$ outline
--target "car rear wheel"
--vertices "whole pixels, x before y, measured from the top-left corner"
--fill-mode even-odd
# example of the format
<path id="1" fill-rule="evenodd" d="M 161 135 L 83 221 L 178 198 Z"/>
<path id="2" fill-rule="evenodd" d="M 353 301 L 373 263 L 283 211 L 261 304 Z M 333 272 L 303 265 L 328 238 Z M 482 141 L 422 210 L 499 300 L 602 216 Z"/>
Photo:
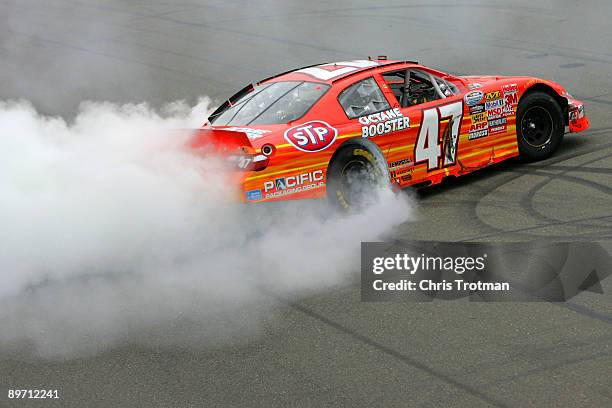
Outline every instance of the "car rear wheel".
<path id="1" fill-rule="evenodd" d="M 373 153 L 364 146 L 356 145 L 342 147 L 335 155 L 328 169 L 327 178 L 327 185 L 328 199 L 336 206 L 346 211 L 359 210 L 371 202 L 378 189 L 386 185 L 389 179 L 386 169 L 386 163 L 382 163 Z"/>
<path id="2" fill-rule="evenodd" d="M 516 125 L 520 157 L 528 161 L 533 161 L 542 160 L 551 156 L 558 148 L 563 138 L 564 132 L 564 123 L 562 110 L 556 100 L 548 94 L 540 92 L 534 92 L 528 94 L 521 99 L 517 111 L 517 121 Z"/>

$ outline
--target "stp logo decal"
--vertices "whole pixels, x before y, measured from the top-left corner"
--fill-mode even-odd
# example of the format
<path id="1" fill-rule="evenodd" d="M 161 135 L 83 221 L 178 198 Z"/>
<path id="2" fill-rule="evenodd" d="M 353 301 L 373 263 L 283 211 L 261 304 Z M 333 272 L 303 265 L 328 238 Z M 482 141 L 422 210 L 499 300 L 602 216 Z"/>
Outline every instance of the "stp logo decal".
<path id="1" fill-rule="evenodd" d="M 325 122 L 316 120 L 304 123 L 293 127 L 285 131 L 284 136 L 287 141 L 299 150 L 306 152 L 316 152 L 324 150 L 334 142 L 337 136 L 337 130 Z"/>

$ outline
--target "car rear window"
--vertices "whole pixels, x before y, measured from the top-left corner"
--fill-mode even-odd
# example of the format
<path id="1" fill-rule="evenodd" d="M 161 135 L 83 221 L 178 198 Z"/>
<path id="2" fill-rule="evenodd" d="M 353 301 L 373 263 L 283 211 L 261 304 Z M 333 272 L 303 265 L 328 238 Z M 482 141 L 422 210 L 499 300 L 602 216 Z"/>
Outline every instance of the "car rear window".
<path id="1" fill-rule="evenodd" d="M 216 126 L 237 126 L 283 124 L 296 120 L 303 116 L 320 98 L 329 88 L 329 85 L 314 82 L 284 81 L 282 82 L 275 82 L 254 87 L 252 91 L 242 96 L 236 101 L 209 119 L 210 123 Z"/>

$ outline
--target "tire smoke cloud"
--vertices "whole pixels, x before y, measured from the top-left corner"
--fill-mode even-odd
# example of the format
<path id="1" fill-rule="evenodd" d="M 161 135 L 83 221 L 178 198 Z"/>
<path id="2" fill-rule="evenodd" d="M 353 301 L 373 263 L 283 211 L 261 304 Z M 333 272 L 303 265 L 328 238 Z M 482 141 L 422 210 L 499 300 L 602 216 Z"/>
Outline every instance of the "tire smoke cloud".
<path id="1" fill-rule="evenodd" d="M 94 353 L 132 342 L 153 347 L 203 347 L 237 341 L 255 335 L 277 305 L 275 298 L 296 299 L 352 283 L 358 278 L 360 241 L 379 240 L 395 226 L 411 219 L 411 204 L 405 195 L 397 195 L 385 190 L 376 194 L 377 199 L 365 210 L 357 214 L 335 214 L 323 200 L 247 206 L 230 202 L 233 192 L 214 160 L 195 157 L 185 147 L 186 137 L 172 130 L 199 127 L 209 112 L 209 99 L 203 98 L 194 108 L 177 101 L 156 112 L 145 104 L 83 103 L 73 120 L 41 115 L 28 101 L 0 101 L 0 354 L 14 352 L 51 358 L 74 358 Z"/>

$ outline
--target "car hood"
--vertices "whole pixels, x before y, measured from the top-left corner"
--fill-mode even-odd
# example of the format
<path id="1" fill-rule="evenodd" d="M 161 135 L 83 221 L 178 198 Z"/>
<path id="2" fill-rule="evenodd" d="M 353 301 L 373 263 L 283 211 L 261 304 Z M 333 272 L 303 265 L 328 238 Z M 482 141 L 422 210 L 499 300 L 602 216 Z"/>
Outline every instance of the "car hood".
<path id="1" fill-rule="evenodd" d="M 564 87 L 554 81 L 546 80 L 539 78 L 527 76 L 503 76 L 481 75 L 475 76 L 461 76 L 460 78 L 466 82 L 469 89 L 473 90 L 489 86 L 494 83 L 499 82 L 503 84 L 516 83 L 522 88 L 528 88 L 537 83 L 545 84 L 553 88 L 560 96 L 566 96 L 567 92 Z"/>
<path id="2" fill-rule="evenodd" d="M 460 77 L 470 83 L 473 82 L 491 82 L 503 80 L 521 80 L 530 79 L 533 77 L 525 76 L 512 76 L 490 75 L 473 75 L 469 76 L 462 76 Z"/>

